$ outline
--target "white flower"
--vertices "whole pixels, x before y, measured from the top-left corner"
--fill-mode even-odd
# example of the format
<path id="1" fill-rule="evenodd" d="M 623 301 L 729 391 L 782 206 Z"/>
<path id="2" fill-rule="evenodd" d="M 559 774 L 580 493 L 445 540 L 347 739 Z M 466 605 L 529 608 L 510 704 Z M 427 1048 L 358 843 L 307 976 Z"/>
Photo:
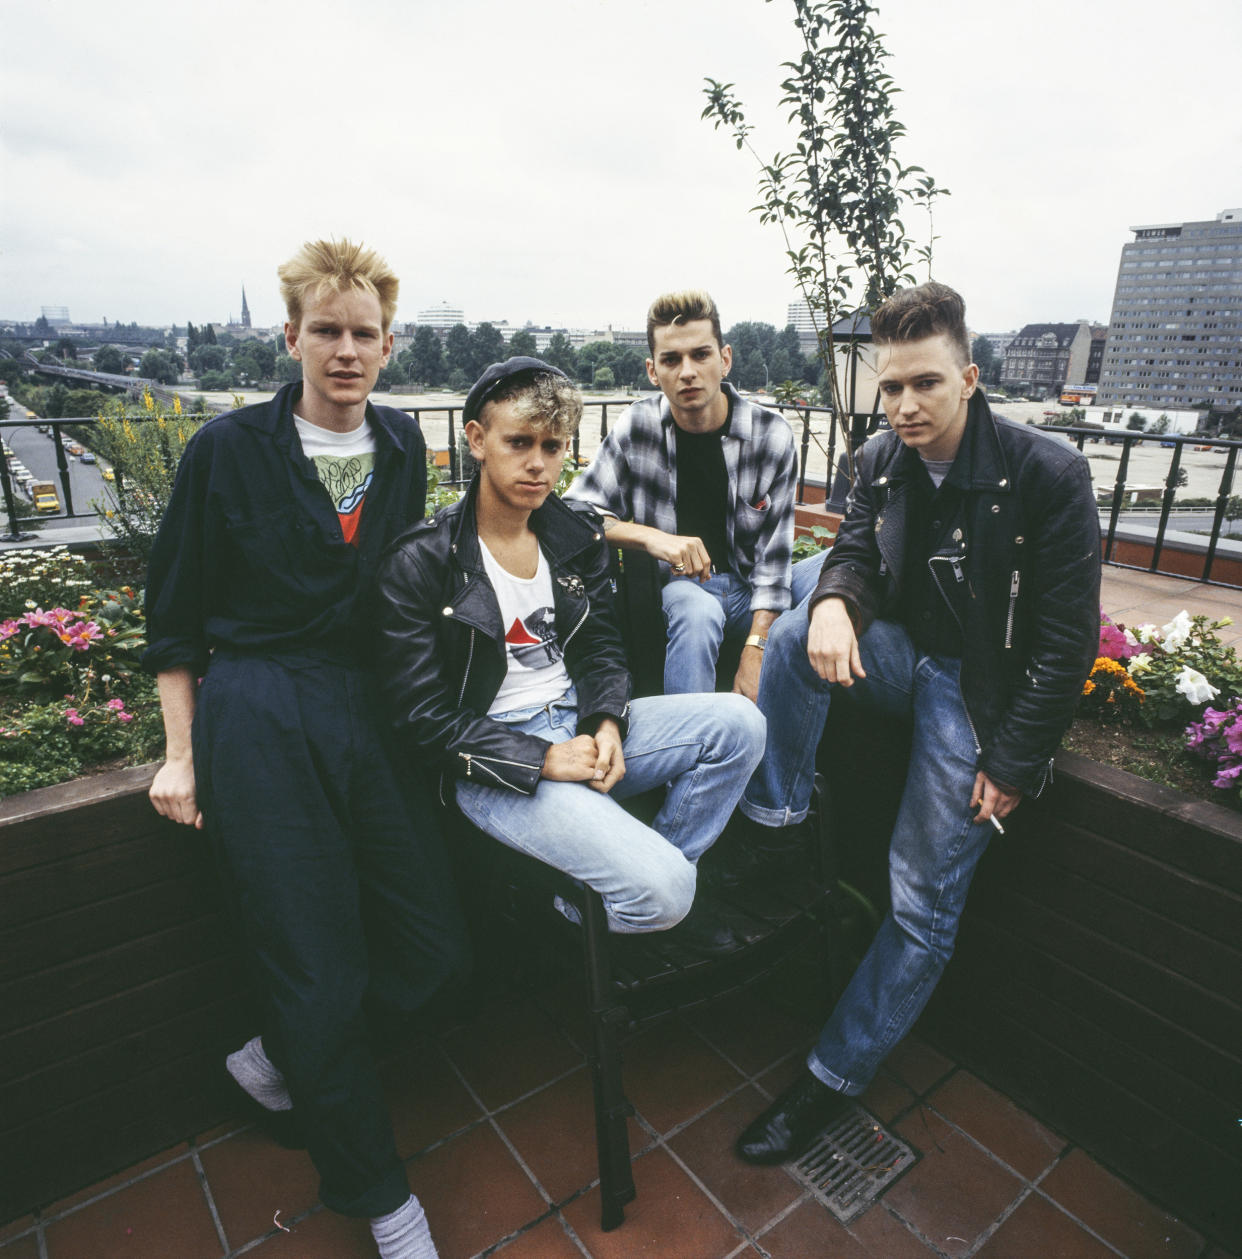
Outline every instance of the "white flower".
<path id="1" fill-rule="evenodd" d="M 1127 667 L 1131 678 L 1144 672 L 1150 671 L 1152 658 L 1149 653 L 1139 653 L 1131 658 Z"/>
<path id="2" fill-rule="evenodd" d="M 1184 609 L 1162 628 L 1163 642 L 1166 652 L 1175 653 L 1186 644 L 1193 626 L 1188 612 Z"/>
<path id="3" fill-rule="evenodd" d="M 1138 641 L 1143 644 L 1158 643 L 1160 638 L 1160 631 L 1152 624 L 1143 624 L 1135 631 Z"/>
<path id="4" fill-rule="evenodd" d="M 1218 693 L 1218 688 L 1212 686 L 1202 674 L 1187 665 L 1175 678 L 1175 687 L 1189 702 L 1196 705 L 1205 703 L 1215 698 Z"/>
<path id="5" fill-rule="evenodd" d="M 1128 627 L 1124 631 L 1124 638 L 1128 645 L 1133 646 L 1138 646 L 1140 641 Z"/>

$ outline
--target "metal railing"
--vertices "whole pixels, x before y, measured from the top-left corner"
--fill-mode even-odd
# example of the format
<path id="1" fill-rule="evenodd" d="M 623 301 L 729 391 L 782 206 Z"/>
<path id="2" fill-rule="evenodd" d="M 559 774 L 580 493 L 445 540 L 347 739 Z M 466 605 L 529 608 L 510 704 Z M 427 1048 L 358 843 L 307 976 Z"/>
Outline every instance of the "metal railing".
<path id="1" fill-rule="evenodd" d="M 1199 582 L 1238 588 L 1239 582 L 1212 578 L 1234 486 L 1242 440 L 1109 431 L 1069 425 L 1042 427 L 1040 431 L 1067 436 L 1085 453 L 1086 442 L 1103 442 L 1121 448 L 1111 501 L 1100 506 L 1109 513 L 1104 538 L 1103 561 L 1120 567 L 1158 571 L 1176 499 L 1184 452 L 1187 446 L 1223 451 L 1225 463 L 1211 508 L 1212 517 Z M 831 494 L 839 434 L 831 408 L 796 404 L 768 404 L 785 415 L 800 438 L 796 503 L 804 505 L 809 462 L 814 452 L 825 457 L 825 498 Z M 43 520 L 94 518 L 94 509 L 76 510 L 70 478 L 66 426 L 92 427 L 98 417 L 68 417 L 52 420 L 37 418 L 7 419 L 0 427 L 7 430 L 47 427 L 54 447 L 62 510 L 38 517 Z M 442 435 L 447 448 L 450 485 L 463 483 L 460 448 L 462 403 L 431 403 L 399 408 L 417 419 L 433 450 Z M 1131 453 L 1136 445 L 1153 443 L 1171 451 L 1159 504 L 1125 506 L 1126 493 L 1135 488 L 1128 480 Z M 592 453 L 608 435 L 610 412 L 617 415 L 635 400 L 631 397 L 585 400 L 583 422 L 571 443 L 574 462 L 581 466 L 585 444 Z M 1150 563 L 1145 566 L 1124 563 L 1114 557 L 1123 512 L 1158 516 Z M 23 532 L 16 510 L 16 487 L 6 460 L 0 460 L 0 489 L 10 531 L 4 540 L 13 540 Z M 121 470 L 115 470 L 117 494 L 124 493 Z M 133 422 L 148 422 L 143 415 Z"/>
<path id="2" fill-rule="evenodd" d="M 1073 426 L 1041 426 L 1042 432 L 1062 434 L 1071 439 L 1084 454 L 1087 440 L 1122 447 L 1110 502 L 1101 504 L 1101 510 L 1108 508 L 1108 519 L 1104 539 L 1103 561 L 1120 567 L 1157 573 L 1165 543 L 1169 520 L 1173 511 L 1185 447 L 1208 448 L 1225 452 L 1225 463 L 1212 507 L 1212 526 L 1208 533 L 1202 573 L 1196 580 L 1209 584 L 1238 587 L 1238 582 L 1213 581 L 1211 576 L 1229 506 L 1242 441 L 1191 435 L 1151 434 L 1127 431 L 1120 432 Z M 1119 523 L 1127 492 L 1134 488 L 1128 481 L 1130 457 L 1135 445 L 1155 443 L 1171 450 L 1168 470 L 1164 478 L 1157 525 L 1150 563 L 1145 566 L 1124 563 L 1114 558 Z"/>

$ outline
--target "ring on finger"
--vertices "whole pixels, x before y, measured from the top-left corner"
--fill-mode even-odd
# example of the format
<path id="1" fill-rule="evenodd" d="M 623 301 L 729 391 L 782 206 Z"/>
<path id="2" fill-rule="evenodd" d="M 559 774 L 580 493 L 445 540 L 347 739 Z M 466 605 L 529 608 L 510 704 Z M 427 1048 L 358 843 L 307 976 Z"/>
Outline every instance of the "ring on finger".
<path id="1" fill-rule="evenodd" d="M 673 566 L 673 571 L 680 573 L 685 571 L 685 563 L 678 563 Z"/>

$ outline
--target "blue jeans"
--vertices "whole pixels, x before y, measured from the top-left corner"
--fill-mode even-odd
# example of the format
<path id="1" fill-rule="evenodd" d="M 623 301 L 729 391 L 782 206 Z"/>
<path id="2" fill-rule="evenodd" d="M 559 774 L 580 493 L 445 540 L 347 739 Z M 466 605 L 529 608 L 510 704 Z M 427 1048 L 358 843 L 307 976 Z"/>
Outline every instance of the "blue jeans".
<path id="1" fill-rule="evenodd" d="M 663 588 L 662 599 L 667 635 L 664 681 L 664 694 L 685 694 L 713 691 L 716 686 L 716 667 L 720 649 L 725 637 L 742 638 L 748 633 L 752 620 L 750 584 L 736 574 L 727 572 L 714 575 L 702 584 L 695 578 L 673 577 Z M 813 592 L 824 560 L 822 554 L 797 562 L 791 569 L 792 603 L 796 606 Z"/>
<path id="2" fill-rule="evenodd" d="M 881 711 L 914 720 L 910 760 L 889 852 L 891 908 L 809 1056 L 806 1064 L 821 1081 L 852 1096 L 863 1092 L 886 1056 L 906 1034 L 923 1009 L 953 951 L 958 924 L 973 874 L 991 835 L 991 826 L 975 824 L 969 805 L 977 770 L 978 745 L 960 694 L 960 660 L 919 654 L 902 625 L 877 620 L 858 641 L 866 678 L 854 680 L 851 696 Z M 796 701 L 788 693 L 780 722 L 802 730 L 797 759 L 786 731 L 773 730 L 791 761 L 784 768 L 787 783 L 809 781 L 832 687 L 817 679 L 806 658 L 806 623 L 803 619 L 801 661 L 815 682 L 810 702 Z M 820 710 L 819 726 L 809 730 L 806 709 Z"/>
<path id="3" fill-rule="evenodd" d="M 458 805 L 473 824 L 507 845 L 567 873 L 601 893 L 613 932 L 626 933 L 665 930 L 688 914 L 695 894 L 697 860 L 719 836 L 763 750 L 765 722 L 754 705 L 742 696 L 707 694 L 635 699 L 623 748 L 627 772 L 607 795 L 582 783 L 541 780 L 530 797 L 509 789 L 458 780 L 456 790 Z M 576 695 L 572 690 L 549 706 L 505 715 L 505 719 L 523 731 L 558 743 L 574 738 L 577 729 Z M 625 812 L 618 801 L 667 784 L 666 798 L 651 828 Z"/>

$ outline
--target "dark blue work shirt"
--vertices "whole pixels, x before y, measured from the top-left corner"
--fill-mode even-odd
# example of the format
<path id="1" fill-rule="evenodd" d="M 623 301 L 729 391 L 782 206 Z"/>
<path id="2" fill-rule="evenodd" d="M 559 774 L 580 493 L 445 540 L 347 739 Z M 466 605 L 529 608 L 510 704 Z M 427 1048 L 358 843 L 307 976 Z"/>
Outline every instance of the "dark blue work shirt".
<path id="1" fill-rule="evenodd" d="M 302 450 L 292 418 L 302 385 L 288 384 L 271 400 L 208 420 L 186 446 L 167 511 L 152 549 L 146 594 L 149 645 L 142 662 L 151 673 L 184 666 L 201 675 L 214 648 L 237 654 L 276 656 L 308 654 L 331 659 L 356 660 L 368 633 L 364 620 L 365 600 L 380 554 L 397 535 L 424 516 L 426 485 L 426 446 L 416 421 L 398 410 L 367 405 L 366 418 L 375 437 L 375 470 L 363 508 L 355 546 L 345 541 L 334 504 Z"/>

